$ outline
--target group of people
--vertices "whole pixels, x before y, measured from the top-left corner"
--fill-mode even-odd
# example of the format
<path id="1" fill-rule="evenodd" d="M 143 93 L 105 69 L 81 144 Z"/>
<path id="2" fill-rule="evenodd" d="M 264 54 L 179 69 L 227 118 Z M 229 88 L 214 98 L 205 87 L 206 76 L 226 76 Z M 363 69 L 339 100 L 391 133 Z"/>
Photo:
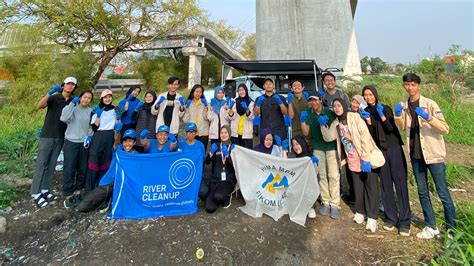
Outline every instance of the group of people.
<path id="1" fill-rule="evenodd" d="M 317 170 L 320 189 L 320 215 L 341 219 L 341 171 L 346 174 L 350 185 L 350 197 L 354 202 L 353 221 L 358 224 L 366 223 L 366 230 L 376 232 L 379 205 L 382 201 L 384 212 L 383 229 L 389 231 L 397 230 L 401 236 L 410 236 L 411 214 L 407 183 L 407 166 L 400 129 L 407 132 L 407 145 L 426 225 L 416 237 L 429 239 L 439 235 L 428 189 L 428 169 L 432 175 L 443 206 L 447 229 L 455 226 L 455 208 L 447 186 L 443 135 L 448 133 L 449 128 L 439 107 L 433 100 L 421 96 L 421 78 L 412 72 L 403 76 L 403 86 L 408 94 L 408 98 L 392 107 L 380 102 L 377 90 L 374 86 L 364 86 L 360 95 L 356 95 L 350 100 L 344 92 L 336 88 L 336 77 L 328 71 L 323 76 L 324 89 L 320 89 L 316 95 L 306 92 L 302 81 L 294 80 L 291 85 L 291 92 L 285 97 L 276 93 L 273 79 L 267 78 L 263 84 L 264 94 L 254 99 L 250 98 L 245 84 L 238 85 L 236 98 L 230 98 L 221 86 L 215 87 L 214 98 L 208 103 L 204 95 L 204 87 L 198 84 L 194 85 L 186 99 L 177 92 L 181 81 L 175 77 L 169 77 L 167 91 L 158 95 L 153 91 L 147 91 L 142 102 L 138 97 L 141 92 L 141 87 L 131 87 L 116 108 L 112 103 L 113 93 L 107 89 L 100 94 L 100 103 L 93 109 L 89 107 L 94 95 L 88 90 L 73 98 L 78 81 L 73 77 L 66 78 L 61 86 L 55 85 L 39 102 L 37 108 L 48 108 L 39 141 L 39 148 L 36 169 L 31 189 L 32 199 L 38 208 L 44 208 L 57 197 L 50 191 L 56 160 L 62 148 L 64 153 L 63 192 L 65 207 L 88 211 L 96 208 L 111 195 L 113 180 L 108 173 L 114 150 L 118 149 L 132 153 L 161 153 L 194 150 L 203 154 L 206 164 L 211 164 L 211 176 L 204 176 L 198 195 L 205 201 L 205 210 L 212 214 L 219 206 L 228 207 L 237 182 L 230 154 L 235 145 L 285 158 L 311 157 Z M 259 143 L 254 146 L 254 118 L 259 118 Z M 178 136 L 180 125 L 184 125 L 184 138 Z M 311 209 L 307 217 L 316 218 L 316 211 Z"/>

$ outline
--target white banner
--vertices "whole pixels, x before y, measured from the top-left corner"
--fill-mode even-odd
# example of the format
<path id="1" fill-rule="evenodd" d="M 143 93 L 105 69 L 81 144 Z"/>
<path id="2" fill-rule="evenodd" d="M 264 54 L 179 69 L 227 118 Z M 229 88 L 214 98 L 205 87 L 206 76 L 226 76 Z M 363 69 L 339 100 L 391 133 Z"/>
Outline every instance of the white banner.
<path id="1" fill-rule="evenodd" d="M 267 214 L 276 221 L 285 214 L 289 214 L 290 220 L 304 226 L 308 212 L 316 201 L 320 193 L 316 169 L 309 157 L 293 159 L 286 159 L 258 152 L 237 146 L 236 145 L 231 154 L 241 192 L 247 204 L 239 208 L 245 213 L 253 217 L 262 217 L 263 214 Z"/>

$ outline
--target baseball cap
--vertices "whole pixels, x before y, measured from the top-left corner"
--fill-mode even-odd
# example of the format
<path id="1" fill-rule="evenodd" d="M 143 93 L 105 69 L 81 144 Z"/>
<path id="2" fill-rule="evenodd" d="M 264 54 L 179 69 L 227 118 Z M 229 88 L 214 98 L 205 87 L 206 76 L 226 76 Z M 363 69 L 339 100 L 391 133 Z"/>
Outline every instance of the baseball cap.
<path id="1" fill-rule="evenodd" d="M 165 132 L 169 133 L 170 129 L 167 125 L 162 125 L 160 126 L 159 126 L 156 132 L 157 133 L 161 132 Z"/>
<path id="2" fill-rule="evenodd" d="M 124 139 L 128 138 L 135 139 L 136 137 L 136 131 L 133 129 L 129 129 L 127 130 L 126 130 L 122 136 L 121 140 L 123 141 Z"/>
<path id="3" fill-rule="evenodd" d="M 67 77 L 64 81 L 63 83 L 72 83 L 77 84 L 77 79 L 74 77 Z"/>
<path id="4" fill-rule="evenodd" d="M 102 98 L 108 95 L 113 95 L 112 91 L 109 89 L 105 89 L 105 90 L 101 92 L 100 98 Z"/>
<path id="5" fill-rule="evenodd" d="M 197 131 L 197 127 L 195 123 L 187 123 L 185 129 L 186 132 L 191 131 Z"/>
<path id="6" fill-rule="evenodd" d="M 309 100 L 313 99 L 317 100 L 321 100 L 321 97 L 320 96 L 312 95 L 310 97 L 309 95 Z"/>

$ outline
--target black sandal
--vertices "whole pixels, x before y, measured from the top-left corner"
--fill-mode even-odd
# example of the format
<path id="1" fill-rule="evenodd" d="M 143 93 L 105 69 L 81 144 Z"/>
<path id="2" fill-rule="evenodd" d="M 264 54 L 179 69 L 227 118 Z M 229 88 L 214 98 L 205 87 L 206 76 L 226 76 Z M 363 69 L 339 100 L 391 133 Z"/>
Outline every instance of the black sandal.
<path id="1" fill-rule="evenodd" d="M 47 206 L 48 205 L 48 201 L 40 195 L 41 196 L 37 196 L 39 197 L 33 199 L 33 201 L 35 204 L 37 208 L 43 208 Z"/>
<path id="2" fill-rule="evenodd" d="M 57 197 L 52 193 L 51 194 L 48 190 L 48 192 L 42 193 L 41 196 L 43 198 L 48 202 L 52 202 L 56 200 Z"/>

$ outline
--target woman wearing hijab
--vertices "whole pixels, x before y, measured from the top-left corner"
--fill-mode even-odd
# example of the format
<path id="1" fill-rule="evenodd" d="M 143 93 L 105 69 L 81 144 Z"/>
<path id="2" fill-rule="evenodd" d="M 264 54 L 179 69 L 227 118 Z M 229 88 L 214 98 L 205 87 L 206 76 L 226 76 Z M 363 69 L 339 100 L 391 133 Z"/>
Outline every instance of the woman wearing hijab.
<path id="1" fill-rule="evenodd" d="M 313 156 L 311 151 L 306 141 L 303 136 L 297 135 L 292 138 L 292 151 L 287 153 L 286 157 L 289 158 L 301 158 L 306 156 L 311 157 Z"/>
<path id="2" fill-rule="evenodd" d="M 366 121 L 372 137 L 384 156 L 386 164 L 379 169 L 382 185 L 382 200 L 384 207 L 384 224 L 383 228 L 388 231 L 392 231 L 397 227 L 401 236 L 409 236 L 410 232 L 411 214 L 407 184 L 407 168 L 405 156 L 402 148 L 403 142 L 398 129 L 395 123 L 392 110 L 388 105 L 384 105 L 380 103 L 376 88 L 372 86 L 365 86 L 362 90 L 362 94 L 368 105 L 366 111 L 371 115 Z M 398 204 L 395 200 L 393 185 L 396 191 Z"/>
<path id="3" fill-rule="evenodd" d="M 183 120 L 186 123 L 195 123 L 197 127 L 196 138 L 198 140 L 204 145 L 205 149 L 207 149 L 209 139 L 209 135 L 208 104 L 205 98 L 203 93 L 204 89 L 200 84 L 195 84 L 192 88 L 186 102 L 186 107 L 185 114 Z"/>
<path id="4" fill-rule="evenodd" d="M 212 167 L 208 193 L 206 199 L 205 208 L 208 213 L 213 213 L 220 205 L 227 209 L 231 204 L 231 195 L 237 183 L 234 166 L 230 155 L 232 151 L 232 144 L 230 138 L 230 130 L 229 126 L 225 125 L 220 128 L 220 139 L 218 143 L 212 143 L 210 152 L 206 158 L 206 164 L 210 164 L 212 161 Z"/>
<path id="5" fill-rule="evenodd" d="M 274 141 L 278 143 L 279 136 L 278 135 L 274 137 L 271 130 L 267 128 L 265 128 L 261 130 L 260 139 L 260 143 L 254 147 L 254 150 L 260 152 L 273 155 L 279 157 L 283 157 L 282 149 L 278 145 L 274 145 Z"/>
<path id="6" fill-rule="evenodd" d="M 225 109 L 229 109 L 231 104 L 230 97 L 228 101 L 224 98 L 224 90 L 222 86 L 217 86 L 214 90 L 214 96 L 211 100 L 210 106 L 208 114 L 209 126 L 209 137 L 211 145 L 219 142 L 219 132 L 220 128 L 224 125 L 228 125 L 224 115 L 226 110 Z"/>
<path id="7" fill-rule="evenodd" d="M 237 92 L 238 92 L 238 96 L 234 105 L 228 112 L 224 112 L 226 118 L 231 122 L 232 142 L 237 145 L 250 149 L 252 149 L 253 145 L 253 121 L 254 117 L 253 112 L 254 103 L 248 94 L 248 87 L 244 84 L 239 84 Z"/>
<path id="8" fill-rule="evenodd" d="M 119 102 L 118 106 L 119 112 L 122 112 L 120 118 L 123 126 L 120 132 L 122 136 L 127 129 L 135 129 L 137 124 L 137 120 L 133 118 L 133 114 L 136 109 L 140 108 L 141 105 L 143 105 L 143 102 L 137 98 L 141 91 L 141 88 L 138 86 L 131 86 L 127 92 L 125 97 Z"/>
<path id="9" fill-rule="evenodd" d="M 384 158 L 374 158 L 372 154 L 375 154 L 378 149 L 371 136 L 365 123 L 357 113 L 349 112 L 345 101 L 340 99 L 333 100 L 333 106 L 336 118 L 329 127 L 324 121 L 320 121 L 322 134 L 325 141 L 330 141 L 337 140 L 338 159 L 340 160 L 342 165 L 347 163 L 352 175 L 354 183 L 355 195 L 355 213 L 353 221 L 361 225 L 364 221 L 364 216 L 368 217 L 366 229 L 374 233 L 377 228 L 378 207 L 379 199 L 379 185 L 378 177 L 372 170 L 371 164 L 379 163 Z"/>
<path id="10" fill-rule="evenodd" d="M 133 120 L 137 121 L 136 128 L 137 136 L 136 142 L 140 144 L 140 135 L 144 130 L 148 130 L 149 133 L 146 136 L 147 139 L 155 139 L 156 137 L 154 133 L 156 128 L 157 115 L 153 115 L 151 112 L 153 105 L 157 98 L 156 92 L 152 91 L 146 91 L 144 99 L 144 103 L 138 106 L 134 111 L 132 116 Z"/>

